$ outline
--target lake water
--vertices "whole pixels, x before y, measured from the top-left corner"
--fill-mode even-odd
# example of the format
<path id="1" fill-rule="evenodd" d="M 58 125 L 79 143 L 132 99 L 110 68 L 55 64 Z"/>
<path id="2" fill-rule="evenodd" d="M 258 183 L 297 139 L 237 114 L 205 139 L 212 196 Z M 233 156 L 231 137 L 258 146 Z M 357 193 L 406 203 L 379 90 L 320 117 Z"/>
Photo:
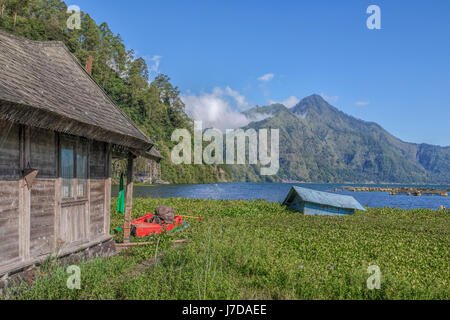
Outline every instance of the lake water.
<path id="1" fill-rule="evenodd" d="M 134 197 L 141 197 L 164 198 L 174 197 L 179 198 L 212 199 L 219 200 L 219 199 L 240 200 L 262 199 L 273 202 L 282 202 L 293 185 L 323 191 L 346 195 L 350 195 L 357 199 L 363 206 L 374 207 L 393 207 L 406 209 L 417 208 L 424 208 L 437 209 L 442 205 L 450 209 L 450 197 L 446 197 L 435 195 L 410 196 L 406 195 L 398 195 L 392 196 L 388 193 L 382 192 L 362 192 L 340 191 L 334 192 L 333 189 L 347 184 L 315 184 L 303 183 L 299 184 L 279 183 L 219 183 L 217 184 L 172 185 L 144 186 L 136 186 L 134 189 Z M 450 188 L 449 185 L 442 186 L 410 185 L 363 185 L 359 184 L 353 186 L 384 187 L 398 187 L 402 186 L 435 188 L 439 189 Z M 117 197 L 118 191 L 118 187 L 114 185 L 112 195 Z"/>

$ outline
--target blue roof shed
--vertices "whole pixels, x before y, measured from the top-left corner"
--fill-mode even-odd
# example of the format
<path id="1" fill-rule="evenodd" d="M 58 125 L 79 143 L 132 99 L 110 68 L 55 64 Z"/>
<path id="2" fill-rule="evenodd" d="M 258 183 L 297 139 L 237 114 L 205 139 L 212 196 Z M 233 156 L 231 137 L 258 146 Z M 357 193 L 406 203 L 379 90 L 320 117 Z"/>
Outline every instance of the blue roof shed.
<path id="1" fill-rule="evenodd" d="M 283 203 L 285 205 L 292 209 L 308 215 L 344 215 L 353 214 L 357 210 L 361 210 L 366 211 L 358 201 L 351 196 L 341 195 L 293 186 Z"/>

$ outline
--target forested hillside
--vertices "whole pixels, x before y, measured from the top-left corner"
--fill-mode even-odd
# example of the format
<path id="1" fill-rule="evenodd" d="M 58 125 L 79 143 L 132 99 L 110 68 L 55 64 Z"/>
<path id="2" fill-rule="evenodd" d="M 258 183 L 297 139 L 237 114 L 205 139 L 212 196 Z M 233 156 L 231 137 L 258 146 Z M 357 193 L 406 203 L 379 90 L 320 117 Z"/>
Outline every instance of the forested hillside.
<path id="1" fill-rule="evenodd" d="M 178 88 L 171 83 L 167 75 L 150 75 L 148 66 L 143 58 L 137 57 L 134 51 L 125 47 L 124 43 L 119 34 L 113 33 L 106 22 L 98 24 L 87 13 L 81 12 L 81 28 L 71 30 L 67 28 L 67 20 L 71 15 L 67 10 L 67 6 L 63 1 L 55 0 L 0 0 L 0 29 L 33 40 L 61 40 L 84 66 L 89 56 L 93 57 L 92 76 L 114 101 L 140 128 L 148 136 L 157 143 L 158 147 L 165 158 L 162 163 L 162 179 L 174 183 L 214 182 L 227 177 L 226 168 L 222 175 L 219 167 L 202 165 L 174 165 L 170 162 L 169 149 L 174 145 L 171 141 L 171 134 L 175 128 L 186 128 L 192 131 L 192 120 L 186 115 Z"/>

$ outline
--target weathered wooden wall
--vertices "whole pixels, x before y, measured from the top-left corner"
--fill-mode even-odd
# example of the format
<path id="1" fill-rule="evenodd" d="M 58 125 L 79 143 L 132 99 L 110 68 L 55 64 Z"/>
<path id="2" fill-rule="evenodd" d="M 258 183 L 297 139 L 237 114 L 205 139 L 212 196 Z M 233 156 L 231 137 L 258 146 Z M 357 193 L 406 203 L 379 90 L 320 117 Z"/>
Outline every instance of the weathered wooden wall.
<path id="1" fill-rule="evenodd" d="M 79 203 L 73 202 L 75 203 L 70 203 L 62 204 L 61 212 L 60 225 L 61 239 L 64 243 L 66 247 L 65 248 L 75 245 L 79 245 L 84 241 L 88 240 L 88 229 L 86 223 L 86 206 L 84 202 Z"/>
<path id="2" fill-rule="evenodd" d="M 20 209 L 19 194 L 19 160 L 20 156 L 19 149 L 19 126 L 0 120 L 0 205 L 0 266 L 15 262 L 20 260 L 19 251 L 19 213 Z"/>
<path id="3" fill-rule="evenodd" d="M 90 201 L 90 217 L 89 221 L 90 229 L 90 234 L 91 238 L 99 235 L 103 233 L 104 225 L 105 198 L 105 180 L 91 180 L 90 183 L 91 200 Z"/>
<path id="4" fill-rule="evenodd" d="M 19 260 L 19 186 L 18 182 L 10 182 L 0 181 L 0 196 L 1 200 L 0 205 L 0 265 L 5 264 Z"/>
<path id="5" fill-rule="evenodd" d="M 84 198 L 61 199 L 60 152 L 59 143 L 62 135 L 51 131 L 24 127 L 0 120 L 0 271 L 3 272 L 12 266 L 23 264 L 62 249 L 75 249 L 81 245 L 97 241 L 109 233 L 109 225 L 111 148 L 109 144 L 98 142 L 89 142 L 87 194 Z M 39 170 L 38 174 L 33 182 L 32 188 L 28 189 L 27 185 L 22 175 L 22 170 L 29 167 Z"/>
<path id="6" fill-rule="evenodd" d="M 33 184 L 31 191 L 30 216 L 30 255 L 35 256 L 48 253 L 54 248 L 55 222 L 55 180 L 47 179 L 37 179 Z"/>
<path id="7" fill-rule="evenodd" d="M 39 172 L 35 179 L 31 190 L 30 203 L 30 256 L 35 256 L 49 253 L 54 247 L 55 225 L 55 206 L 56 202 L 55 195 L 55 180 L 57 177 L 57 162 L 56 154 L 57 150 L 56 146 L 55 133 L 51 131 L 36 129 L 30 129 L 30 166 L 39 170 Z"/>
<path id="8" fill-rule="evenodd" d="M 106 147 L 104 143 L 96 142 L 92 142 L 90 149 L 90 192 L 90 215 L 89 219 L 90 233 L 91 238 L 104 233 L 104 211 L 110 208 L 105 208 L 105 198 L 106 158 Z"/>

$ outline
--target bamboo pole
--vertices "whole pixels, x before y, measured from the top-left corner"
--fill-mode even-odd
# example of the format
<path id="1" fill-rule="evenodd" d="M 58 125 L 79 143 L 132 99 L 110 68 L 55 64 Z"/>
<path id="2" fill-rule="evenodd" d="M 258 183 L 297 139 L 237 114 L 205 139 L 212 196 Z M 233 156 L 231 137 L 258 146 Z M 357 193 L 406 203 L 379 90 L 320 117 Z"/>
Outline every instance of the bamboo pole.
<path id="1" fill-rule="evenodd" d="M 118 248 L 133 247 L 137 246 L 141 246 L 155 244 L 158 242 L 137 242 L 135 243 L 126 243 L 128 244 L 122 243 L 117 243 L 114 245 Z M 181 244 L 193 241 L 190 239 L 183 239 L 181 240 L 172 240 L 171 242 L 175 244 Z"/>
<path id="2" fill-rule="evenodd" d="M 180 217 L 185 218 L 198 219 L 199 221 L 204 218 L 202 217 L 198 217 L 186 215 L 179 215 Z"/>
<path id="3" fill-rule="evenodd" d="M 124 243 L 129 243 L 130 241 L 131 218 L 132 214 L 133 191 L 133 166 L 134 158 L 131 153 L 130 153 L 128 157 L 127 174 L 127 180 L 126 203 L 125 217 L 124 232 Z"/>

